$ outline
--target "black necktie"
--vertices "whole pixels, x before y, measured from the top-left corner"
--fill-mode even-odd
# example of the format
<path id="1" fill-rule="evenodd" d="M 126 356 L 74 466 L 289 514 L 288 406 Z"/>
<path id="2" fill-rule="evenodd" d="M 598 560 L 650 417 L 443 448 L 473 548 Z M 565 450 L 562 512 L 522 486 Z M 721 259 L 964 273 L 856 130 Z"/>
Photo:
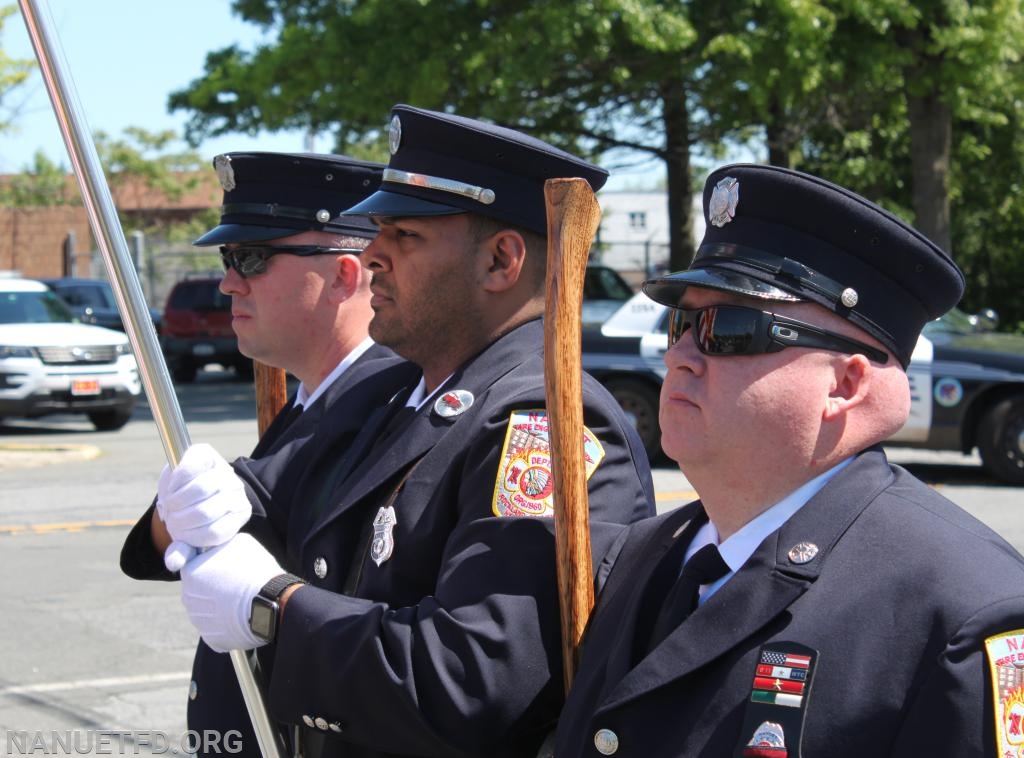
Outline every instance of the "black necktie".
<path id="1" fill-rule="evenodd" d="M 653 649 L 684 621 L 697 606 L 700 586 L 713 583 L 728 573 L 730 569 L 719 553 L 717 546 L 709 543 L 697 551 L 685 564 L 681 573 L 666 598 L 653 628 L 648 649 Z"/>

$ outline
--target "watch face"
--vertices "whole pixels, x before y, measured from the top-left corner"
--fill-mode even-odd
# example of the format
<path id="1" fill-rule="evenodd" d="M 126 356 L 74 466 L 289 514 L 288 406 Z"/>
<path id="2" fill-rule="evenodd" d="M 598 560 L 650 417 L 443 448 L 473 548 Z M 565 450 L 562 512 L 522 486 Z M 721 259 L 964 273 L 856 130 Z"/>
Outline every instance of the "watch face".
<path id="1" fill-rule="evenodd" d="M 257 596 L 252 603 L 249 622 L 250 628 L 254 635 L 269 642 L 273 640 L 276 632 L 277 610 L 277 604 Z"/>

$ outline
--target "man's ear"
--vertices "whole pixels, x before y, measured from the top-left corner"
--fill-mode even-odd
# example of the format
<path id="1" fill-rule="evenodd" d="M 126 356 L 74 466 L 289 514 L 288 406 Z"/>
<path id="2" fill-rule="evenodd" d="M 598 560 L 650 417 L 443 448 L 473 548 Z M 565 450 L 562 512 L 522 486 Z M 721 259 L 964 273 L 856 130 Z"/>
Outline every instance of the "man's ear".
<path id="1" fill-rule="evenodd" d="M 332 302 L 341 303 L 353 296 L 358 288 L 360 277 L 364 275 L 362 265 L 358 257 L 350 254 L 338 255 L 335 260 L 334 275 L 327 281 L 327 289 Z"/>
<path id="2" fill-rule="evenodd" d="M 873 368 L 868 358 L 859 354 L 837 356 L 835 363 L 835 382 L 832 387 L 825 405 L 824 420 L 833 420 L 864 402 L 870 386 Z"/>
<path id="3" fill-rule="evenodd" d="M 511 289 L 521 278 L 526 261 L 527 249 L 525 241 L 520 233 L 511 229 L 503 229 L 480 243 L 485 256 L 483 277 L 484 289 L 490 292 L 502 292 Z"/>

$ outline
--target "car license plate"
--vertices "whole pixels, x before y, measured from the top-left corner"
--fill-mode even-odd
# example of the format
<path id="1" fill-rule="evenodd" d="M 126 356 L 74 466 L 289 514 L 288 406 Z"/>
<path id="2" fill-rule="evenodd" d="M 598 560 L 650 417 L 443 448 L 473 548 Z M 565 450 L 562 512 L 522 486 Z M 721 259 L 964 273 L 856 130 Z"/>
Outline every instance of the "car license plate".
<path id="1" fill-rule="evenodd" d="M 193 354 L 199 356 L 208 356 L 213 355 L 215 351 L 213 345 L 207 344 L 198 344 L 193 346 Z"/>
<path id="2" fill-rule="evenodd" d="M 99 395 L 101 391 L 99 379 L 73 379 L 71 383 L 71 394 L 74 396 L 82 396 Z"/>

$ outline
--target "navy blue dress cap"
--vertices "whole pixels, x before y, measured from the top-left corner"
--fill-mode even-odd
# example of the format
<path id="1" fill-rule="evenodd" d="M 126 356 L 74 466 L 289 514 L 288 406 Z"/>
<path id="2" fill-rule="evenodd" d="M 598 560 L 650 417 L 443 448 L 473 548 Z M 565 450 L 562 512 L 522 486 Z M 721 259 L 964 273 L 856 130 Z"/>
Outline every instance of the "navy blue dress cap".
<path id="1" fill-rule="evenodd" d="M 534 138 L 514 130 L 455 115 L 431 111 L 400 104 L 393 107 L 388 128 L 391 156 L 378 192 L 345 212 L 350 215 L 397 217 L 448 215 L 468 212 L 492 218 L 546 235 L 546 219 L 543 189 L 546 179 L 574 177 L 585 178 L 596 192 L 608 178 L 608 171 Z"/>
<path id="2" fill-rule="evenodd" d="M 338 155 L 303 153 L 234 152 L 215 156 L 213 164 L 224 191 L 220 223 L 193 243 L 196 247 L 271 240 L 307 231 L 317 231 L 369 239 L 376 237 L 377 229 L 369 220 L 340 215 L 342 211 L 365 198 L 379 186 L 383 165 Z"/>
<path id="3" fill-rule="evenodd" d="M 689 286 L 726 291 L 769 301 L 812 301 L 840 315 L 879 340 L 906 368 L 923 326 L 958 304 L 966 285 L 963 274 L 946 252 L 893 214 L 845 188 L 801 172 L 765 165 L 731 164 L 713 171 L 706 181 L 703 198 L 706 232 L 689 269 L 650 279 L 643 284 L 643 291 L 657 302 L 676 307 Z"/>

